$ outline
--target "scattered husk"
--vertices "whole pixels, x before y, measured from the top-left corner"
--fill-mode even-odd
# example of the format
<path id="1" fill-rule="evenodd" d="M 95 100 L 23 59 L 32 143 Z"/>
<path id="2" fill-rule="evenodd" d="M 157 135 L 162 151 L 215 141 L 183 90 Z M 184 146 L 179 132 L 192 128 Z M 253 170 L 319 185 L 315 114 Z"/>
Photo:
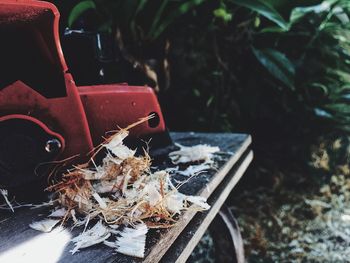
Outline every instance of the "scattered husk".
<path id="1" fill-rule="evenodd" d="M 214 147 L 204 144 L 189 147 L 178 144 L 176 144 L 180 149 L 176 151 L 170 152 L 169 156 L 174 164 L 197 162 L 205 161 L 203 162 L 207 163 L 211 163 L 212 161 L 213 153 L 219 152 L 220 151 L 219 147 Z"/>
<path id="2" fill-rule="evenodd" d="M 141 258 L 145 257 L 144 256 L 146 240 L 146 235 L 148 231 L 148 227 L 142 223 L 136 225 L 133 227 L 125 227 L 122 231 L 118 232 L 119 236 L 115 242 L 111 242 L 105 241 L 104 244 L 108 246 L 116 249 L 116 251 L 125 255 Z"/>
<path id="3" fill-rule="evenodd" d="M 103 242 L 112 247 L 112 242 L 106 240 L 113 234 L 119 233 L 122 237 L 118 237 L 115 246 L 118 252 L 137 257 L 144 257 L 146 234 L 149 228 L 167 228 L 175 225 L 178 218 L 177 215 L 186 210 L 204 211 L 210 208 L 203 197 L 187 196 L 179 192 L 177 187 L 172 184 L 168 171 L 161 171 L 151 172 L 151 158 L 145 150 L 143 156 L 135 156 L 136 150 L 131 150 L 122 143 L 129 133 L 128 129 L 148 119 L 146 118 L 124 129 L 120 129 L 97 148 L 93 157 L 99 152 L 105 150 L 105 155 L 100 165 L 96 165 L 94 158 L 88 163 L 76 166 L 66 172 L 60 181 L 52 185 L 47 189 L 56 193 L 59 206 L 50 216 L 62 218 L 63 223 L 71 218 L 76 226 L 87 225 L 92 221 L 99 220 L 95 226 L 73 239 L 75 246 L 71 253 L 76 253 L 79 249 Z M 188 147 L 184 147 L 176 154 L 178 162 L 190 162 L 202 160 L 209 164 L 212 155 L 218 148 L 200 144 L 193 153 Z M 126 227 L 123 232 L 110 231 L 123 224 L 131 227 Z M 201 171 L 210 167 L 201 165 Z M 183 152 L 187 157 L 180 156 Z M 193 174 L 188 171 L 188 175 Z"/>
<path id="4" fill-rule="evenodd" d="M 43 220 L 31 223 L 29 226 L 33 229 L 39 231 L 47 233 L 52 231 L 52 229 L 62 220 L 56 219 L 43 219 Z"/>
<path id="5" fill-rule="evenodd" d="M 61 208 L 57 209 L 51 212 L 51 214 L 47 217 L 62 218 L 67 214 L 67 210 L 64 208 Z"/>
<path id="6" fill-rule="evenodd" d="M 73 254 L 80 250 L 78 249 L 89 247 L 93 245 L 98 244 L 103 242 L 111 236 L 111 234 L 108 228 L 102 224 L 102 221 L 98 221 L 92 228 L 82 233 L 71 240 L 75 245 L 75 246 L 70 252 Z"/>
<path id="7" fill-rule="evenodd" d="M 14 209 L 11 203 L 8 199 L 8 191 L 5 189 L 0 189 L 0 192 L 4 199 L 7 205 L 12 212 L 14 212 Z"/>
<path id="8" fill-rule="evenodd" d="M 191 165 L 186 168 L 185 170 L 181 171 L 179 169 L 178 174 L 180 174 L 188 177 L 191 176 L 196 175 L 200 173 L 208 170 L 212 168 L 212 166 L 206 163 L 202 163 L 202 164 L 195 165 Z"/>
<path id="9" fill-rule="evenodd" d="M 68 210 L 74 209 L 81 214 L 85 215 L 89 215 L 91 219 L 98 217 L 103 219 L 106 224 L 131 224 L 142 221 L 150 221 L 150 225 L 156 228 L 168 227 L 175 223 L 174 214 L 178 213 L 189 208 L 189 204 L 186 200 L 171 183 L 170 176 L 166 171 L 150 172 L 151 160 L 147 152 L 144 152 L 144 156 L 134 157 L 135 151 L 129 151 L 123 142 L 129 132 L 123 129 L 118 132 L 107 143 L 101 144 L 109 151 L 103 160 L 101 166 L 90 168 L 86 165 L 77 166 L 63 175 L 62 181 L 50 187 L 50 189 L 56 191 L 58 195 L 58 199 L 61 205 Z M 208 206 L 196 206 L 198 210 L 208 209 Z M 176 203 L 176 209 L 170 205 L 175 203 L 173 200 L 183 200 Z"/>

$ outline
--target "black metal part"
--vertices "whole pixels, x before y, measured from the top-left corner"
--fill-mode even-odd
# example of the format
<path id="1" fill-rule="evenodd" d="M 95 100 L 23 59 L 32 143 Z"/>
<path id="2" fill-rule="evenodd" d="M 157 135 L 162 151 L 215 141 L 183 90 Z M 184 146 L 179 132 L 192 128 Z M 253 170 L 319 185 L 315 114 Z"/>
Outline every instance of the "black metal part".
<path id="1" fill-rule="evenodd" d="M 81 29 L 76 30 L 66 29 L 62 39 L 62 46 L 69 69 L 78 85 L 86 85 L 106 83 L 112 83 L 116 82 L 110 79 L 113 72 L 119 72 L 120 69 L 114 70 L 115 58 L 116 57 L 113 39 L 109 34 L 95 31 L 88 31 Z"/>
<path id="2" fill-rule="evenodd" d="M 220 211 L 212 222 L 187 261 L 189 263 L 194 262 L 198 263 L 203 262 L 208 262 L 225 263 L 229 262 L 236 263 L 245 263 L 244 254 L 243 241 L 241 236 L 239 227 L 237 221 L 229 208 L 225 205 L 223 205 L 220 210 Z"/>
<path id="3" fill-rule="evenodd" d="M 62 146 L 61 142 L 58 139 L 53 138 L 49 139 L 46 143 L 45 148 L 46 152 L 52 154 L 50 153 L 55 153 L 59 152 L 62 147 Z"/>
<path id="4" fill-rule="evenodd" d="M 41 127 L 37 124 L 29 120 L 19 119 L 11 119 L 0 122 L 0 186 L 6 187 L 10 191 L 13 193 L 23 192 L 23 189 L 28 188 L 29 184 L 41 184 L 46 181 L 44 176 L 48 166 L 44 166 L 40 167 L 40 164 L 51 161 L 57 156 L 61 143 L 59 139 L 49 134 Z M 36 195 L 31 191 L 33 195 Z"/>
<path id="5" fill-rule="evenodd" d="M 214 244 L 216 253 L 216 262 L 230 262 L 243 263 L 245 262 L 244 255 L 244 251 L 243 242 L 240 231 L 237 221 L 229 208 L 225 205 L 223 205 L 219 213 L 209 227 L 209 231 L 214 240 Z"/>

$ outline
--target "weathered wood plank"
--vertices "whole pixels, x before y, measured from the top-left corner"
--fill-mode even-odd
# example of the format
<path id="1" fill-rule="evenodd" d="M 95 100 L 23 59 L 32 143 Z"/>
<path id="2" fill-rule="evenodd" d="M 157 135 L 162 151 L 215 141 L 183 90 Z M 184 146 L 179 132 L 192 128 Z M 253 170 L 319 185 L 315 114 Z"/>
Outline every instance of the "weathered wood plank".
<path id="1" fill-rule="evenodd" d="M 233 154 L 228 159 L 220 168 L 217 172 L 208 179 L 201 175 L 195 178 L 198 182 L 197 183 L 205 181 L 200 190 L 195 192 L 193 190 L 193 184 L 190 183 L 185 186 L 191 187 L 189 194 L 196 194 L 208 198 L 218 186 L 220 183 L 246 150 L 251 142 L 250 136 L 245 136 L 245 139 L 241 143 L 237 145 L 229 134 L 221 134 L 221 136 L 215 136 L 218 134 L 199 134 L 193 133 L 189 135 L 185 133 L 183 134 L 175 134 L 174 139 L 181 144 L 188 145 L 194 145 L 202 143 L 207 143 L 211 145 L 219 145 L 220 149 L 225 152 L 230 152 L 231 150 Z M 156 246 L 152 246 L 151 250 L 144 260 L 145 263 L 149 263 L 158 262 L 194 216 L 197 212 L 190 211 L 186 211 L 181 217 L 178 222 L 177 225 L 161 234 L 160 241 Z M 191 144 L 187 144 L 189 139 Z M 243 138 L 234 138 L 238 140 Z"/>
<path id="2" fill-rule="evenodd" d="M 253 158 L 253 154 L 250 150 L 237 165 L 235 165 L 220 185 L 209 198 L 208 202 L 211 206 L 210 210 L 206 212 L 197 214 L 186 227 L 166 253 L 161 260 L 161 262 L 168 263 L 174 262 L 178 263 L 186 261 L 210 224 L 217 214 L 234 187 L 247 169 Z"/>
<path id="3" fill-rule="evenodd" d="M 68 251 L 73 248 L 68 238 L 62 238 L 62 236 L 69 237 L 74 236 L 81 232 L 81 228 L 72 231 L 64 230 L 59 237 L 55 238 L 54 234 L 43 234 L 29 228 L 28 226 L 31 222 L 39 220 L 48 214 L 47 209 L 18 209 L 15 214 L 0 212 L 0 262 L 9 255 L 13 255 L 18 256 L 19 261 L 14 259 L 12 262 L 20 262 L 26 260 L 35 261 L 34 255 L 38 256 L 37 262 L 41 262 L 40 257 L 45 258 L 45 262 L 83 262 L 87 260 L 90 262 L 141 262 L 141 260 L 114 253 L 113 250 L 102 245 L 98 245 L 87 249 L 82 249 L 80 253 L 73 255 Z M 217 172 L 213 171 L 203 174 L 194 178 L 180 189 L 181 192 L 194 195 L 199 194 L 205 197 L 209 197 L 224 179 L 227 174 L 246 150 L 251 142 L 250 136 L 242 134 L 215 134 L 193 133 L 172 133 L 171 135 L 174 141 L 187 146 L 205 143 L 214 146 L 219 146 L 222 151 L 231 154 L 223 154 Z M 166 230 L 152 230 L 147 238 L 146 255 L 145 262 L 158 262 L 194 216 L 195 212 L 188 212 L 179 218 L 179 223 L 173 228 Z M 165 160 L 158 165 L 169 166 L 169 161 Z M 167 154 L 171 149 L 163 149 L 162 154 Z M 183 179 L 185 178 L 176 174 L 175 179 Z M 30 255 L 29 259 L 26 255 Z"/>

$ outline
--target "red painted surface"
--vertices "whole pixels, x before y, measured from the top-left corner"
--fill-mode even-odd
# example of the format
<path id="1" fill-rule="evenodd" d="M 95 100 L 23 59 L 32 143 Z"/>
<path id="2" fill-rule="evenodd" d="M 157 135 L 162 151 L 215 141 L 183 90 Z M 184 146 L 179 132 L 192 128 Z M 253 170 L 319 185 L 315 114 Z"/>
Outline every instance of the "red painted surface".
<path id="1" fill-rule="evenodd" d="M 21 118 L 26 116 L 35 123 L 47 128 L 47 131 L 60 135 L 66 147 L 58 159 L 69 157 L 79 153 L 86 153 L 92 150 L 93 142 L 97 144 L 107 131 L 114 130 L 118 127 L 125 127 L 143 117 L 147 116 L 152 112 L 159 114 L 160 122 L 157 127 L 152 128 L 146 123 L 142 124 L 131 131 L 131 135 L 135 136 L 146 135 L 165 131 L 165 126 L 159 103 L 153 90 L 147 87 L 133 87 L 123 84 L 76 87 L 71 75 L 67 71 L 67 66 L 61 49 L 58 32 L 58 24 L 59 14 L 57 8 L 50 3 L 39 1 L 19 1 L 1 0 L 0 5 L 0 26 L 4 27 L 13 25 L 24 24 L 35 31 L 35 39 L 44 43 L 42 52 L 48 60 L 65 80 L 62 89 L 66 90 L 65 95 L 52 98 L 45 97 L 20 79 L 5 87 L 0 87 L 0 122 L 10 116 L 17 116 Z M 49 85 L 46 89 L 51 89 Z"/>
<path id="2" fill-rule="evenodd" d="M 65 150 L 59 158 L 69 157 L 78 153 L 85 153 L 91 150 L 93 146 L 87 121 L 84 109 L 81 102 L 77 89 L 69 74 L 66 74 L 67 97 L 47 99 L 22 82 L 18 81 L 0 91 L 0 116 L 4 117 L 8 115 L 19 114 L 29 116 L 43 123 L 52 131 L 59 134 L 64 138 L 66 145 Z"/>
<path id="3" fill-rule="evenodd" d="M 145 122 L 135 127 L 131 131 L 131 135 L 137 137 L 142 135 L 163 132 L 165 129 L 165 125 L 162 116 L 161 110 L 157 99 L 152 89 L 148 87 L 142 87 L 123 85 L 115 84 L 111 85 L 83 86 L 78 88 L 81 99 L 85 109 L 93 140 L 95 144 L 101 143 L 101 135 L 105 136 L 106 131 L 116 130 L 118 127 L 125 127 L 141 118 L 149 115 L 152 113 L 157 113 L 160 117 L 160 121 L 159 125 L 153 128 L 149 126 L 148 122 Z"/>

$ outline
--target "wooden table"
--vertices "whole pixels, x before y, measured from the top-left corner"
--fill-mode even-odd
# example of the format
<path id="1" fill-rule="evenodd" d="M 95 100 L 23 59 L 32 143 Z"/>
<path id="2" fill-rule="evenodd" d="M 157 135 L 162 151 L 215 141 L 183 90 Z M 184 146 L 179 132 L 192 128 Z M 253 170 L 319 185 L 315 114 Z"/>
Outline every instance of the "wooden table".
<path id="1" fill-rule="evenodd" d="M 205 143 L 214 146 L 219 146 L 222 153 L 218 162 L 218 169 L 201 174 L 193 178 L 186 184 L 181 187 L 180 191 L 186 194 L 205 196 L 212 208 L 206 212 L 196 213 L 188 210 L 179 218 L 179 222 L 172 228 L 164 230 L 152 230 L 148 233 L 145 257 L 143 260 L 122 255 L 103 245 L 98 245 L 84 249 L 73 256 L 69 251 L 73 247 L 70 239 L 82 231 L 80 228 L 72 231 L 68 229 L 59 232 L 47 233 L 41 233 L 28 227 L 30 223 L 46 217 L 48 213 L 48 208 L 33 209 L 25 208 L 18 209 L 14 214 L 0 210 L 0 262 L 27 262 L 68 262 L 159 262 L 185 262 L 218 212 L 230 193 L 252 161 L 253 155 L 249 147 L 251 143 L 251 136 L 243 134 L 214 133 L 171 133 L 172 139 L 176 142 L 187 146 Z M 169 161 L 163 158 L 172 148 L 154 151 L 155 160 L 159 154 L 157 166 L 169 166 Z M 182 175 L 174 175 L 174 180 L 185 180 Z"/>

